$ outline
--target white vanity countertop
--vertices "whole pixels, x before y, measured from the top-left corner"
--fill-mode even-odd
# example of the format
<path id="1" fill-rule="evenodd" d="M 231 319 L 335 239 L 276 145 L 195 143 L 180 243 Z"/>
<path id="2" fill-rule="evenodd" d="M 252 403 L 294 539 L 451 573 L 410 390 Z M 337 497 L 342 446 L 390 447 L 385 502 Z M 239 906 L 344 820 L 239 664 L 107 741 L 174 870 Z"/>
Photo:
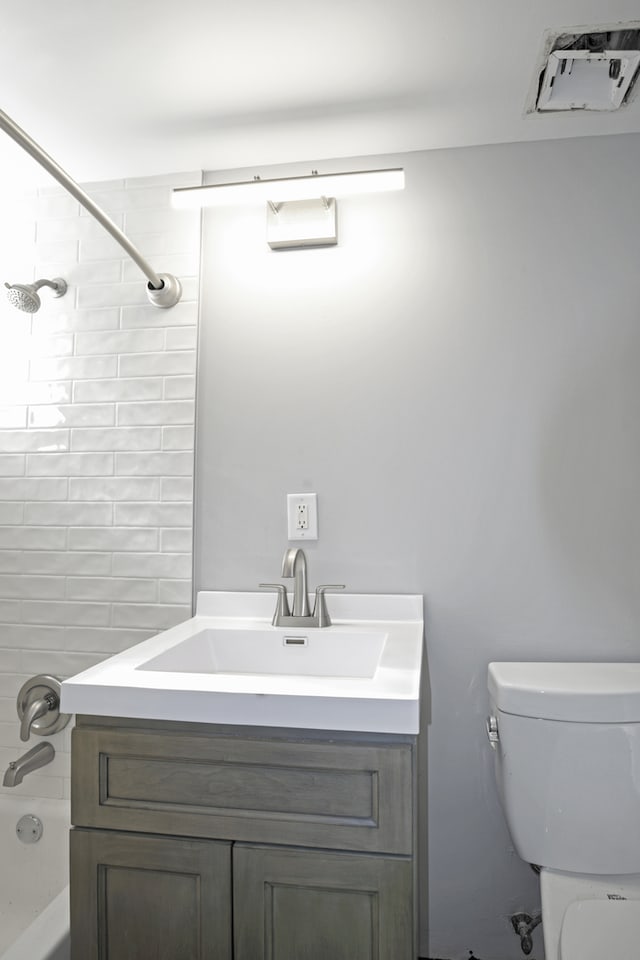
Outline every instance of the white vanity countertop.
<path id="1" fill-rule="evenodd" d="M 350 731 L 416 734 L 419 728 L 420 684 L 423 644 L 423 598 L 419 595 L 331 595 L 328 600 L 333 625 L 327 628 L 277 628 L 270 626 L 276 597 L 262 593 L 200 592 L 195 616 L 63 682 L 61 704 L 63 712 L 115 717 Z M 282 643 L 284 635 L 304 635 L 320 654 L 323 637 L 329 648 L 332 632 L 343 642 L 364 633 L 382 639 L 380 656 L 373 676 L 339 676 L 339 666 L 327 671 L 328 675 L 227 672 L 159 669 L 146 664 L 167 653 L 173 662 L 182 655 L 180 644 L 199 645 L 198 636 L 224 636 L 226 643 L 256 631 L 267 640 Z"/>

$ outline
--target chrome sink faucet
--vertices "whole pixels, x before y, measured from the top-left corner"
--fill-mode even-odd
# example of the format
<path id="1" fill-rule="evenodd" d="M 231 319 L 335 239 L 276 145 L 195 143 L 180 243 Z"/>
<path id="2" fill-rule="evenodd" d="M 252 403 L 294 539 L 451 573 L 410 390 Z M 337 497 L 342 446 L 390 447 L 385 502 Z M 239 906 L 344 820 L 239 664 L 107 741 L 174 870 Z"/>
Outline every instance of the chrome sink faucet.
<path id="1" fill-rule="evenodd" d="M 302 549 L 286 549 L 283 559 L 281 577 L 294 579 L 294 591 L 292 616 L 307 617 L 311 615 L 308 601 L 307 586 L 307 572 L 306 557 Z"/>
<path id="2" fill-rule="evenodd" d="M 301 548 L 290 548 L 284 552 L 281 577 L 294 579 L 293 607 L 290 611 L 285 584 L 260 583 L 260 588 L 276 590 L 278 594 L 277 606 L 272 622 L 273 626 L 310 627 L 326 627 L 332 624 L 327 610 L 325 595 L 327 591 L 344 589 L 344 585 L 321 585 L 316 588 L 313 613 L 310 609 L 307 590 L 307 569 L 306 556 Z"/>

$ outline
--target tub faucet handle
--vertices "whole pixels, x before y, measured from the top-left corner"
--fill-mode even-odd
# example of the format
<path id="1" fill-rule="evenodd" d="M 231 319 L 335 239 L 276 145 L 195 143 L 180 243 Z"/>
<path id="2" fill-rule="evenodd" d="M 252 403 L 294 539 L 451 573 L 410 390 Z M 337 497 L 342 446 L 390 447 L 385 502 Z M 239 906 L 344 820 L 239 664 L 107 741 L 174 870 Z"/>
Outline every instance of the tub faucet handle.
<path id="1" fill-rule="evenodd" d="M 49 736 L 61 730 L 69 721 L 71 715 L 60 713 L 61 684 L 57 678 L 46 675 L 38 675 L 27 680 L 20 689 L 17 698 L 17 711 L 20 722 L 20 737 L 23 742 L 28 741 L 31 733 L 43 736 Z"/>
<path id="2" fill-rule="evenodd" d="M 59 701 L 56 695 L 52 691 L 39 699 L 32 700 L 25 709 L 21 719 L 20 730 L 20 739 L 26 743 L 29 739 L 33 723 L 46 715 L 49 711 L 53 710 L 59 705 Z"/>

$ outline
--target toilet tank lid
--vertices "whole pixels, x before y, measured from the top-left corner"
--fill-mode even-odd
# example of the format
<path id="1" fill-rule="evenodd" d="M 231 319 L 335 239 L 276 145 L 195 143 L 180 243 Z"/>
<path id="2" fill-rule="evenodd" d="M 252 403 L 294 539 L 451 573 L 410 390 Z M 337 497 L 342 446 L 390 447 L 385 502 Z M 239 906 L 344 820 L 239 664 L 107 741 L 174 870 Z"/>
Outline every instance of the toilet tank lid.
<path id="1" fill-rule="evenodd" d="M 528 717 L 563 721 L 603 723 L 640 722 L 640 663 L 492 662 L 488 669 L 488 689 L 494 704 L 502 712 Z"/>

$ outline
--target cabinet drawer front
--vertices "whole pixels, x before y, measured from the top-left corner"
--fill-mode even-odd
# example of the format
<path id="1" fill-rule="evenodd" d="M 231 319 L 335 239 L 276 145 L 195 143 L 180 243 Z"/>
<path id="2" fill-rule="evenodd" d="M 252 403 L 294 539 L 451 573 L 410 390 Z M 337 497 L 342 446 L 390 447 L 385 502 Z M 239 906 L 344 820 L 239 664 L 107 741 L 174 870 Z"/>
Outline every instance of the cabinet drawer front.
<path id="1" fill-rule="evenodd" d="M 177 835 L 328 847 L 340 849 L 410 854 L 412 849 L 412 750 L 410 744 L 384 745 L 288 741 L 119 730 L 79 727 L 73 733 L 72 819 L 76 825 Z"/>

